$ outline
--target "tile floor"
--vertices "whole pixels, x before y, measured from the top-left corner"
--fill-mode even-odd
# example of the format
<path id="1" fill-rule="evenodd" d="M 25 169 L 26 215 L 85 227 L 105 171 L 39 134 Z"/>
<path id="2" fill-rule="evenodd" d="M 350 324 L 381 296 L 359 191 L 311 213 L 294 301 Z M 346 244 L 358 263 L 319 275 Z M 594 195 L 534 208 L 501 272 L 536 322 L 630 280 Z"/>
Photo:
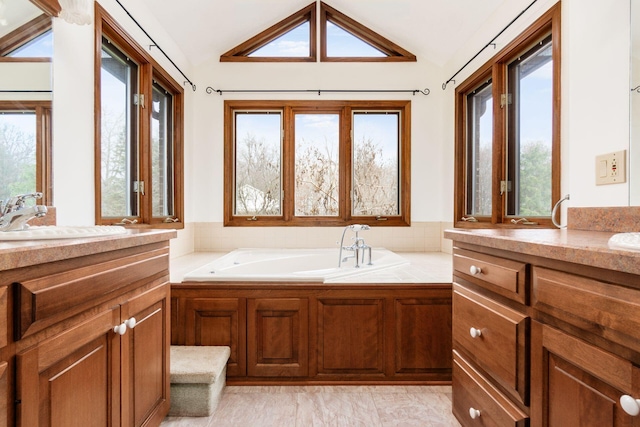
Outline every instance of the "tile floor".
<path id="1" fill-rule="evenodd" d="M 218 408 L 211 417 L 194 418 L 180 417 L 167 417 L 160 427 L 262 427 L 361 426 L 365 427 L 384 426 L 456 427 L 460 426 L 451 413 L 451 386 L 227 386 Z"/>

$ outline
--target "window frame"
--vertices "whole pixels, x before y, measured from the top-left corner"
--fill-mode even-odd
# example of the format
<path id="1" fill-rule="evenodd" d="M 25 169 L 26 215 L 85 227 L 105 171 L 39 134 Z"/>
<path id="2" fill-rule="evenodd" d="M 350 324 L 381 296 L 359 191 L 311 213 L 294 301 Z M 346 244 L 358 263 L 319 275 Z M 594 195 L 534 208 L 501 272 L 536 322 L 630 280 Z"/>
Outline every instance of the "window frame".
<path id="1" fill-rule="evenodd" d="M 561 58 L 560 7 L 556 4 L 455 89 L 455 127 L 454 131 L 455 147 L 454 192 L 454 226 L 462 228 L 490 228 L 503 227 L 507 228 L 536 227 L 548 228 L 553 226 L 551 216 L 526 218 L 537 224 L 525 225 L 510 222 L 522 216 L 507 216 L 505 198 L 500 191 L 501 181 L 507 181 L 507 112 L 510 108 L 502 108 L 500 94 L 508 94 L 507 81 L 508 65 L 520 55 L 529 51 L 534 44 L 551 34 L 553 68 L 552 75 L 552 152 L 551 203 L 559 200 L 561 187 L 560 153 L 561 73 Z M 467 166 L 468 153 L 467 144 L 468 127 L 467 96 L 489 80 L 493 82 L 493 95 L 492 186 L 491 216 L 468 216 L 467 203 L 469 197 Z"/>
<path id="2" fill-rule="evenodd" d="M 410 178 L 411 174 L 411 101 L 406 100 L 378 101 L 264 101 L 226 100 L 224 104 L 224 226 L 344 226 L 355 222 L 378 226 L 410 226 L 411 196 Z M 355 216 L 351 214 L 352 158 L 352 111 L 400 111 L 399 136 L 399 183 L 401 187 L 399 194 L 399 215 L 389 216 Z M 234 214 L 235 182 L 234 178 L 235 164 L 235 112 L 256 111 L 283 110 L 282 173 L 282 216 L 251 216 Z M 339 113 L 340 117 L 339 142 L 339 212 L 337 216 L 295 216 L 295 150 L 294 119 L 296 113 L 307 114 Z"/>
<path id="3" fill-rule="evenodd" d="M 11 57 L 7 56 L 17 49 L 44 34 L 52 30 L 52 18 L 46 14 L 42 14 L 17 28 L 0 39 L 0 62 L 51 62 L 51 57 Z"/>
<path id="4" fill-rule="evenodd" d="M 183 135 L 184 131 L 184 89 L 123 29 L 117 23 L 97 2 L 95 8 L 95 90 L 94 94 L 95 104 L 95 148 L 94 153 L 95 171 L 95 221 L 97 225 L 113 224 L 126 225 L 130 227 L 142 228 L 146 227 L 184 229 Z M 145 100 L 145 108 L 138 107 L 138 156 L 139 180 L 145 183 L 144 193 L 139 196 L 139 211 L 137 216 L 115 217 L 102 216 L 101 173 L 101 57 L 103 35 L 107 38 L 119 49 L 139 64 L 139 89 Z M 173 205 L 173 216 L 153 217 L 152 209 L 151 132 L 153 81 L 158 81 L 165 89 L 171 92 L 173 100 L 172 131 L 173 151 L 172 155 Z"/>
<path id="5" fill-rule="evenodd" d="M 6 101 L 2 100 L 0 103 L 0 111 L 21 112 L 35 112 L 36 118 L 36 128 L 35 132 L 36 138 L 36 191 L 40 192 L 44 195 L 37 203 L 49 206 L 53 206 L 53 184 L 52 161 L 52 101 L 34 101 L 26 100 Z"/>

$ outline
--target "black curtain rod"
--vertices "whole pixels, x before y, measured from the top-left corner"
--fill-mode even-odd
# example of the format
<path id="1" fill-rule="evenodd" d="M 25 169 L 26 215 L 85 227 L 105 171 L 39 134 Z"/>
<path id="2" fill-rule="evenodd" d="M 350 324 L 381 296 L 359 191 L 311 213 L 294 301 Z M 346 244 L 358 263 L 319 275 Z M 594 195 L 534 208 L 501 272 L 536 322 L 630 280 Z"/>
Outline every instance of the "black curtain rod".
<path id="1" fill-rule="evenodd" d="M 119 0 L 115 0 L 125 12 L 140 29 L 151 41 L 156 48 L 161 52 L 180 73 L 187 81 L 184 83 L 189 83 L 194 91 L 196 90 L 196 86 L 182 71 L 175 63 L 162 49 L 144 29 L 138 22 L 131 14 L 122 4 Z"/>
<path id="2" fill-rule="evenodd" d="M 468 61 L 449 79 L 446 82 L 442 84 L 442 90 L 445 90 L 449 82 L 455 82 L 454 78 L 464 69 L 475 59 L 488 47 L 492 45 L 495 46 L 494 41 L 501 35 L 519 18 L 538 0 L 533 0 L 533 2 L 523 10 L 507 25 L 493 38 Z"/>
<path id="3" fill-rule="evenodd" d="M 424 95 L 430 95 L 430 91 L 427 87 L 423 90 L 416 89 L 400 90 L 379 90 L 375 89 L 369 90 L 326 90 L 322 89 L 302 90 L 293 89 L 289 90 L 284 89 L 282 90 L 228 90 L 214 89 L 210 86 L 205 89 L 207 94 L 217 93 L 221 95 L 224 93 L 316 93 L 319 95 L 323 93 L 411 93 L 415 96 L 418 92 Z"/>

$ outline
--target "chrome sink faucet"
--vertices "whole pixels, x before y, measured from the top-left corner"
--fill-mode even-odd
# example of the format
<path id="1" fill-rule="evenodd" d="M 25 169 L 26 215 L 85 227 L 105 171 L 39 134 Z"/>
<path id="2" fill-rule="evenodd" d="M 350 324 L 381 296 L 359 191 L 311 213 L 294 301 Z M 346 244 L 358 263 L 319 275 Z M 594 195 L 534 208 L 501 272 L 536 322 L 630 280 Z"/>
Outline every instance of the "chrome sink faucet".
<path id="1" fill-rule="evenodd" d="M 40 199 L 43 195 L 39 192 L 19 195 L 10 198 L 5 201 L 0 201 L 0 232 L 24 230 L 28 227 L 27 222 L 34 217 L 40 218 L 45 216 L 47 212 L 47 207 L 43 205 L 25 206 L 25 202 L 30 199 Z"/>
<path id="2" fill-rule="evenodd" d="M 368 265 L 372 265 L 372 248 L 366 244 L 363 238 L 359 237 L 358 232 L 363 231 L 370 230 L 370 226 L 365 224 L 353 224 L 345 227 L 343 231 L 340 246 L 338 269 L 340 268 L 342 263 L 351 258 L 355 258 L 355 268 L 360 268 L 360 261 L 363 265 L 365 261 L 365 252 L 368 252 Z M 344 238 L 347 230 L 349 229 L 355 232 L 354 243 L 350 246 L 344 246 Z M 342 257 L 343 250 L 354 252 L 351 256 Z"/>

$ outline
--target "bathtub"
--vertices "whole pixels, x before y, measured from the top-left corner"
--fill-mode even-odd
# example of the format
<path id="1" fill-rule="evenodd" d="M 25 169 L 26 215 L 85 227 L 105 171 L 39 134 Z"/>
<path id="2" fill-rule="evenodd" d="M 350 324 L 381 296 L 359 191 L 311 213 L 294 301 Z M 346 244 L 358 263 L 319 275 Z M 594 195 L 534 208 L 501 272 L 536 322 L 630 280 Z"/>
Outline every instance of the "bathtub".
<path id="1" fill-rule="evenodd" d="M 384 248 L 374 248 L 372 252 L 372 265 L 367 265 L 368 255 L 365 259 L 365 263 L 356 268 L 353 258 L 348 259 L 338 269 L 339 253 L 339 248 L 322 248 L 318 249 L 237 249 L 215 260 L 184 275 L 183 281 L 209 282 L 214 281 L 256 281 L 279 282 L 325 282 L 365 274 L 411 264 L 408 260 Z M 342 257 L 353 255 L 351 251 L 343 251 Z"/>

